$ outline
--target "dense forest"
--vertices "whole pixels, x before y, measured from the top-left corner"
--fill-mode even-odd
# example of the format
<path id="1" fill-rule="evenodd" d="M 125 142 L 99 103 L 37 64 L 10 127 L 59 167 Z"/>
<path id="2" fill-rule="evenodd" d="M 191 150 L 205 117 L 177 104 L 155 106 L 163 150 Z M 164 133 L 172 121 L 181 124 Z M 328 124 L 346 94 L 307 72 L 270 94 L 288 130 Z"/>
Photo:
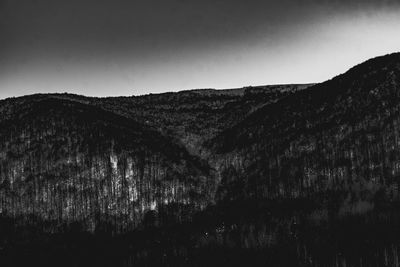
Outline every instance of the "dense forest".
<path id="1" fill-rule="evenodd" d="M 251 87 L 229 90 L 197 90 L 135 97 L 93 98 L 67 94 L 35 95 L 0 101 L 1 125 L 0 183 L 1 197 L 1 210 L 11 216 L 21 218 L 25 224 L 27 220 L 50 226 L 49 232 L 74 222 L 81 222 L 88 231 L 94 231 L 97 226 L 106 224 L 116 232 L 124 232 L 135 229 L 141 222 L 147 212 L 159 214 L 161 210 L 168 210 L 166 217 L 172 216 L 176 221 L 189 220 L 193 212 L 200 211 L 210 204 L 214 204 L 219 175 L 214 160 L 209 156 L 211 151 L 201 144 L 255 110 L 306 87 L 306 85 L 288 85 L 284 86 Z M 43 220 L 50 222 L 43 224 Z"/>
<path id="2" fill-rule="evenodd" d="M 26 257 L 47 266 L 53 265 L 61 257 L 69 257 L 64 266 L 130 266 L 134 265 L 199 266 L 221 265 L 320 266 L 399 266 L 400 234 L 398 230 L 400 215 L 397 211 L 400 203 L 400 54 L 392 54 L 367 61 L 332 79 L 321 84 L 264 86 L 225 90 L 206 89 L 138 96 L 98 98 L 67 94 L 40 94 L 0 100 L 0 260 L 24 265 L 17 252 L 26 253 Z"/>
<path id="3" fill-rule="evenodd" d="M 96 107 L 61 99 L 45 97 L 41 99 L 30 99 L 33 103 L 2 121 L 0 165 L 1 189 L 1 210 L 9 215 L 27 220 L 49 221 L 50 231 L 57 231 L 57 226 L 74 222 L 81 222 L 92 232 L 101 220 L 112 220 L 118 232 L 133 229 L 141 220 L 147 211 L 156 210 L 160 205 L 177 204 L 199 209 L 205 205 L 212 194 L 213 187 L 210 182 L 210 169 L 205 162 L 187 153 L 184 147 L 172 143 L 165 137 L 148 127 Z"/>
<path id="4" fill-rule="evenodd" d="M 396 54 L 371 60 L 352 69 L 346 73 L 324 83 L 316 85 L 258 110 L 236 125 L 226 130 L 209 142 L 216 151 L 227 158 L 221 168 L 227 170 L 225 184 L 232 187 L 241 182 L 246 189 L 241 193 L 236 191 L 232 197 L 239 196 L 264 199 L 308 197 L 325 192 L 352 202 L 356 205 L 358 201 L 369 201 L 377 197 L 392 201 L 399 200 L 400 154 L 399 131 L 400 75 L 400 55 Z M 236 163 L 232 162 L 232 158 L 239 158 Z"/>

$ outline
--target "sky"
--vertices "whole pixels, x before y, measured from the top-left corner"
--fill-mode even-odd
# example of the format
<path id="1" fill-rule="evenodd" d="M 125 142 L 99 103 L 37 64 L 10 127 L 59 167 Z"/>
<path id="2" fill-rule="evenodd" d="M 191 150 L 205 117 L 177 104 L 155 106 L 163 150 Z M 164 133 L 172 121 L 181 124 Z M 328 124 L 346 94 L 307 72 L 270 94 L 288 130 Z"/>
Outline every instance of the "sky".
<path id="1" fill-rule="evenodd" d="M 0 99 L 8 97 L 37 93 L 65 92 L 96 96 L 136 95 L 201 88 L 235 88 L 253 85 L 323 82 L 372 57 L 400 51 L 400 1 L 382 0 L 225 0 L 6 0 L 0 0 Z"/>

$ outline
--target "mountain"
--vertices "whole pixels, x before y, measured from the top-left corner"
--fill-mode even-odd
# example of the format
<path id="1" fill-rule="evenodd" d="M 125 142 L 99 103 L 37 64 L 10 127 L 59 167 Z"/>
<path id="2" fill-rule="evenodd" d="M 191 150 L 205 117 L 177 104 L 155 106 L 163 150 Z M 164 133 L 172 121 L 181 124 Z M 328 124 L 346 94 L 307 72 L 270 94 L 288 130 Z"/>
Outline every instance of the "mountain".
<path id="1" fill-rule="evenodd" d="M 260 86 L 226 90 L 205 89 L 127 97 L 94 98 L 68 94 L 34 95 L 0 101 L 0 136 L 1 140 L 0 169 L 1 210 L 15 217 L 26 217 L 55 222 L 60 225 L 78 221 L 93 231 L 100 222 L 115 225 L 118 232 L 136 228 L 142 222 L 146 212 L 155 211 L 161 224 L 163 217 L 174 217 L 177 221 L 189 219 L 192 214 L 220 201 L 255 199 L 317 199 L 324 203 L 334 202 L 345 210 L 344 203 L 350 203 L 350 208 L 368 208 L 377 199 L 398 200 L 399 196 L 400 154 L 398 145 L 400 54 L 393 54 L 373 59 L 354 67 L 347 72 L 321 84 Z"/>
<path id="2" fill-rule="evenodd" d="M 9 266 L 35 264 L 46 266 L 229 266 L 397 266 L 400 259 L 399 203 L 400 191 L 400 52 L 369 60 L 330 80 L 319 84 L 259 86 L 225 90 L 206 89 L 138 96 L 98 98 L 67 94 L 40 94 L 0 100 L 0 262 L 11 262 Z"/>
<path id="3" fill-rule="evenodd" d="M 217 173 L 212 161 L 202 153 L 202 143 L 228 126 L 243 118 L 253 110 L 302 89 L 308 85 L 282 85 L 226 90 L 196 90 L 135 97 L 93 98 L 68 94 L 43 94 L 0 100 L 0 193 L 2 214 L 21 220 L 21 224 L 49 225 L 49 231 L 61 231 L 63 227 L 78 221 L 86 229 L 93 231 L 102 226 L 116 232 L 124 232 L 134 229 L 141 224 L 147 213 L 156 212 L 159 222 L 187 220 L 194 213 L 213 203 L 218 184 Z"/>
<path id="4" fill-rule="evenodd" d="M 367 208 L 365 203 L 373 202 L 378 198 L 393 201 L 399 200 L 400 156 L 399 128 L 400 118 L 400 54 L 396 53 L 373 59 L 354 67 L 347 72 L 323 83 L 315 85 L 259 109 L 237 124 L 227 129 L 208 142 L 208 146 L 212 148 L 214 152 L 226 158 L 220 168 L 223 174 L 219 195 L 221 199 L 250 198 L 286 199 L 309 198 L 327 200 L 335 196 L 342 202 L 351 203 L 350 208 Z M 360 207 L 360 201 L 365 204 Z"/>

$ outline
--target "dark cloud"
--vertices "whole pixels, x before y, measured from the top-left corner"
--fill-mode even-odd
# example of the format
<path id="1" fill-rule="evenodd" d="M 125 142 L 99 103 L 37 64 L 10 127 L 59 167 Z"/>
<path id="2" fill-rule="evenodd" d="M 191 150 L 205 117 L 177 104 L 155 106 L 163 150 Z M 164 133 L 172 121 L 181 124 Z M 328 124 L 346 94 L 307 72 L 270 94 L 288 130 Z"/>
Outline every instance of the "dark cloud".
<path id="1" fill-rule="evenodd" d="M 68 50 L 77 49 L 114 49 L 125 50 L 144 49 L 150 46 L 183 49 L 181 47 L 211 45 L 226 41 L 233 41 L 250 36 L 261 28 L 267 33 L 273 34 L 298 23 L 304 20 L 316 19 L 320 15 L 326 16 L 330 10 L 320 11 L 323 7 L 336 5 L 341 6 L 346 10 L 368 5 L 392 5 L 396 1 L 364 1 L 360 0 L 352 1 L 337 0 L 325 1 L 299 0 L 291 1 L 287 0 L 265 1 L 221 0 L 170 0 L 164 1 L 144 0 L 140 1 L 110 0 L 2 0 L 1 8 L 2 12 L 1 20 L 3 45 L 9 48 L 25 48 L 30 46 L 40 50 L 56 47 L 63 47 Z"/>

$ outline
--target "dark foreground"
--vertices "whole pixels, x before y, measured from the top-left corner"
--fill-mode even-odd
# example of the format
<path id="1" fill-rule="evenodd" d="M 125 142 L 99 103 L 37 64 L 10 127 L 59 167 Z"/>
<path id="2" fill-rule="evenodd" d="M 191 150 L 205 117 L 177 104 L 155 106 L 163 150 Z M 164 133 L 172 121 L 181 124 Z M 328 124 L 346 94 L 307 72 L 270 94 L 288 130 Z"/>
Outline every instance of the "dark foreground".
<path id="1" fill-rule="evenodd" d="M 269 202 L 242 201 L 208 209 L 194 218 L 193 223 L 175 224 L 160 228 L 150 213 L 144 225 L 137 231 L 121 235 L 110 235 L 105 227 L 93 233 L 81 232 L 79 224 L 67 227 L 64 234 L 55 234 L 45 233 L 40 226 L 18 226 L 18 221 L 9 219 L 2 215 L 0 233 L 1 238 L 0 249 L 0 258 L 1 266 L 150 266 L 374 266 L 399 266 L 400 232 L 400 208 L 395 204 L 377 205 L 373 203 L 357 202 L 338 207 L 326 207 L 306 201 Z"/>

